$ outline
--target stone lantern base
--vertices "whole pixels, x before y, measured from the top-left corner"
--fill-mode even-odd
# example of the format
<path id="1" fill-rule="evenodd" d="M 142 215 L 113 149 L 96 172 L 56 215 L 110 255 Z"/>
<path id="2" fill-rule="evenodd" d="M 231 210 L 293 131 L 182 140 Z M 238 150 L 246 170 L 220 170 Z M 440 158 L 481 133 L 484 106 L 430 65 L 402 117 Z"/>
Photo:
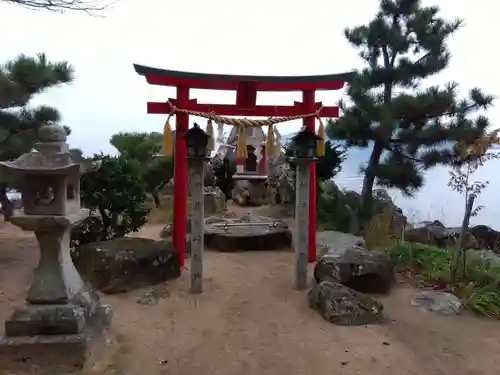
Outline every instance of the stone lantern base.
<path id="1" fill-rule="evenodd" d="M 100 303 L 97 295 L 91 291 L 78 293 L 78 301 L 73 301 L 67 304 L 49 306 L 45 305 L 38 306 L 29 304 L 15 310 L 5 323 L 5 336 L 0 338 L 0 361 L 3 370 L 16 371 L 32 370 L 33 366 L 62 371 L 69 371 L 81 368 L 98 360 L 105 346 L 105 339 L 103 334 L 112 317 L 112 307 Z M 86 305 L 82 305 L 83 300 Z"/>
<path id="2" fill-rule="evenodd" d="M 112 315 L 111 307 L 101 303 L 98 294 L 83 282 L 73 264 L 69 251 L 69 242 L 71 227 L 85 216 L 85 211 L 77 211 L 73 215 L 63 216 L 41 216 L 18 214 L 12 218 L 12 223 L 25 230 L 33 231 L 38 241 L 40 250 L 40 261 L 34 273 L 32 282 L 24 306 L 18 307 L 5 322 L 5 336 L 0 338 L 0 361 L 2 370 L 21 371 L 37 366 L 53 369 L 59 368 L 72 369 L 83 366 L 90 358 L 103 351 L 99 346 L 103 343 L 102 334 L 106 325 L 110 322 Z"/>

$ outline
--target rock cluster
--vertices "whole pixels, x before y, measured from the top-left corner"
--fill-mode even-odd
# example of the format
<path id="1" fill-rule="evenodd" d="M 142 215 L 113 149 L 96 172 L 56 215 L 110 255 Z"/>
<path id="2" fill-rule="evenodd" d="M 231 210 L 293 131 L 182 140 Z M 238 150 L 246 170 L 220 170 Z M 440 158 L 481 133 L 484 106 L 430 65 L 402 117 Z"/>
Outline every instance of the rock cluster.
<path id="1" fill-rule="evenodd" d="M 447 227 L 437 219 L 433 221 L 425 221 L 418 223 L 412 228 L 408 228 L 405 232 L 404 236 L 406 241 L 411 242 L 416 242 L 444 248 L 456 247 L 459 238 L 461 227 Z M 484 225 L 478 225 L 468 229 L 464 242 L 464 247 L 470 249 L 489 250 L 500 255 L 500 233 L 489 227 Z"/>
<path id="2" fill-rule="evenodd" d="M 395 282 L 395 270 L 392 262 L 387 254 L 378 252 L 371 252 L 364 249 L 364 242 L 362 238 L 337 232 L 319 232 L 318 236 L 321 255 L 314 269 L 314 279 L 316 283 L 313 287 L 308 296 L 310 306 L 319 312 L 323 318 L 335 324 L 348 325 L 355 325 L 376 323 L 384 321 L 383 304 L 367 293 L 380 294 L 388 294 Z M 333 240 L 336 245 L 330 246 L 324 243 L 325 239 L 329 242 Z"/>
<path id="3" fill-rule="evenodd" d="M 396 281 L 394 264 L 386 253 L 365 250 L 363 238 L 349 234 L 333 231 L 326 231 L 317 233 L 317 248 L 318 260 L 314 270 L 314 279 L 315 283 L 308 296 L 309 305 L 328 321 L 340 325 L 363 325 L 385 321 L 384 309 L 382 303 L 371 294 L 386 294 L 390 292 Z M 462 310 L 462 304 L 457 297 L 449 293 L 438 291 L 424 291 L 417 294 L 411 301 L 411 305 L 420 307 L 425 310 L 447 315 L 459 314 Z M 489 257 L 497 257 L 493 252 L 486 250 L 480 256 Z"/>

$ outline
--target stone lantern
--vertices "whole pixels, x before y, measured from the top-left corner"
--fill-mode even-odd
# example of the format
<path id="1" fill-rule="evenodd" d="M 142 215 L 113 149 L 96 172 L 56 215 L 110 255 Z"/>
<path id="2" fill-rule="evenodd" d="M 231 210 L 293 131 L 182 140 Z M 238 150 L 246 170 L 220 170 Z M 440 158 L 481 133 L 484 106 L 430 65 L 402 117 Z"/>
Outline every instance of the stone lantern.
<path id="1" fill-rule="evenodd" d="M 189 170 L 189 186 L 193 207 L 190 217 L 191 223 L 191 254 L 190 277 L 190 289 L 191 293 L 202 293 L 203 289 L 203 261 L 204 239 L 204 165 L 208 159 L 208 143 L 210 136 L 195 123 L 193 127 L 188 130 L 182 138 L 186 140 L 188 166 Z"/>
<path id="2" fill-rule="evenodd" d="M 194 123 L 193 127 L 188 130 L 181 138 L 186 140 L 187 156 L 190 159 L 198 159 L 207 160 L 209 152 L 208 146 L 208 142 L 210 137 L 205 131 L 201 129 L 197 123 Z"/>
<path id="3" fill-rule="evenodd" d="M 85 285 L 73 264 L 69 248 L 71 229 L 89 215 L 89 210 L 80 208 L 80 175 L 92 168 L 96 169 L 95 165 L 86 165 L 74 160 L 75 156 L 70 154 L 65 131 L 62 127 L 55 125 L 47 125 L 40 128 L 35 150 L 22 155 L 14 161 L 0 162 L 0 172 L 8 180 L 15 181 L 20 187 L 22 196 L 23 208 L 16 211 L 11 219 L 11 223 L 24 230 L 34 232 L 39 244 L 40 260 L 34 274 L 25 305 L 15 310 L 5 324 L 5 337 L 0 338 L 0 350 L 10 347 L 23 347 L 59 344 L 75 345 L 75 349 L 85 349 L 89 337 L 94 335 L 111 317 L 111 310 L 109 306 L 100 304 L 98 295 L 89 287 Z"/>
<path id="4" fill-rule="evenodd" d="M 314 131 L 305 128 L 300 131 L 292 138 L 291 143 L 292 156 L 294 161 L 300 161 L 297 159 L 309 159 L 308 161 L 316 159 L 316 149 L 317 141 L 323 139 L 316 135 Z"/>
<path id="5" fill-rule="evenodd" d="M 316 132 L 303 127 L 292 139 L 291 147 L 293 156 L 289 160 L 296 163 L 296 185 L 295 192 L 296 196 L 295 205 L 295 221 L 296 225 L 294 246 L 295 254 L 295 287 L 300 290 L 307 287 L 308 244 L 309 210 L 309 182 L 310 184 L 309 176 L 310 164 L 316 160 L 316 147 L 317 141 L 322 139 L 314 133 Z"/>

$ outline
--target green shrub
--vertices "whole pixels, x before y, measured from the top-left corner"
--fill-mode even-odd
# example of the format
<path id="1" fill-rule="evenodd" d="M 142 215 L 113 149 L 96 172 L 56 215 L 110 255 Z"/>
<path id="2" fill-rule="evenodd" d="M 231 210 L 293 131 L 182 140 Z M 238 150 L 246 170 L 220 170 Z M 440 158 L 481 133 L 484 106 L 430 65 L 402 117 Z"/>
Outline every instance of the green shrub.
<path id="1" fill-rule="evenodd" d="M 79 246 L 89 243 L 123 237 L 129 233 L 138 231 L 146 222 L 150 210 L 146 207 L 147 191 L 141 176 L 142 172 L 141 166 L 135 159 L 128 159 L 122 156 L 115 157 L 102 155 L 94 155 L 93 160 L 98 160 L 102 162 L 101 167 L 96 171 L 83 175 L 81 181 L 81 198 L 83 206 L 90 209 L 93 215 L 72 229 L 71 246 Z"/>
<path id="2" fill-rule="evenodd" d="M 466 302 L 466 306 L 472 311 L 476 314 L 495 318 L 496 319 L 500 319 L 500 291 L 497 284 L 489 284 L 489 285 L 474 288 L 474 289 L 469 297 Z"/>
<path id="3" fill-rule="evenodd" d="M 500 262 L 493 259 L 489 259 L 482 257 L 480 253 L 467 252 L 467 257 L 465 279 L 472 282 L 479 287 L 497 283 L 500 279 Z"/>
<path id="4" fill-rule="evenodd" d="M 420 275 L 425 282 L 439 285 L 448 284 L 450 281 L 450 270 L 453 258 L 452 253 L 445 249 L 423 244 L 413 243 L 407 243 L 399 241 L 392 246 L 386 249 L 397 269 L 411 272 Z"/>
<path id="5" fill-rule="evenodd" d="M 416 243 L 410 243 L 398 241 L 394 245 L 389 247 L 385 250 L 390 256 L 398 271 L 410 272 L 421 277 L 422 281 L 429 283 L 444 289 L 449 289 L 460 297 L 471 311 L 479 315 L 488 316 L 500 319 L 500 261 L 483 257 L 480 253 L 468 252 L 466 260 L 466 268 L 461 280 L 456 283 L 451 282 L 451 268 L 456 255 L 454 250 Z"/>

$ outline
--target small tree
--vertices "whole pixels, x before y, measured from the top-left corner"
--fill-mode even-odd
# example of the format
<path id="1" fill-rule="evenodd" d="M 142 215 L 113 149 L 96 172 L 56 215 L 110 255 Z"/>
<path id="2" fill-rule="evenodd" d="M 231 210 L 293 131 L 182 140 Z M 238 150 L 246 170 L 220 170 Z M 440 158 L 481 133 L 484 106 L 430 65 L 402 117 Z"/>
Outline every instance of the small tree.
<path id="1" fill-rule="evenodd" d="M 350 44 L 359 51 L 367 67 L 355 73 L 347 91 L 352 106 L 341 102 L 342 116 L 336 121 L 329 121 L 326 131 L 329 138 L 345 140 L 350 147 L 371 148 L 370 158 L 364 170 L 361 218 L 364 223 L 372 216 L 372 191 L 375 183 L 385 187 L 400 189 L 404 194 L 411 195 L 423 185 L 423 172 L 437 164 L 448 162 L 452 156 L 451 148 L 459 141 L 469 144 L 483 134 L 488 124 L 487 119 L 481 116 L 472 119 L 469 115 L 478 109 L 492 106 L 493 97 L 484 95 L 479 89 L 472 89 L 467 99 L 457 100 L 457 83 L 451 83 L 443 87 L 431 87 L 416 91 L 424 79 L 435 75 L 447 68 L 451 56 L 447 48 L 447 41 L 462 25 L 460 19 L 450 22 L 440 17 L 438 6 L 424 7 L 420 0 L 380 0 L 378 11 L 369 23 L 345 30 L 345 35 Z"/>
<path id="2" fill-rule="evenodd" d="M 73 245 L 81 245 L 91 242 L 109 240 L 118 237 L 122 237 L 131 232 L 137 231 L 146 223 L 149 210 L 144 206 L 147 196 L 145 186 L 141 176 L 141 165 L 135 160 L 120 156 L 116 157 L 102 155 L 94 155 L 93 160 L 99 160 L 103 163 L 97 171 L 86 174 L 82 176 L 81 184 L 82 204 L 91 210 L 95 215 L 91 217 L 79 227 L 73 231 Z"/>
<path id="3" fill-rule="evenodd" d="M 477 216 L 483 208 L 482 204 L 474 207 L 475 200 L 489 184 L 489 181 L 481 181 L 473 180 L 473 174 L 489 160 L 500 158 L 500 154 L 488 152 L 492 145 L 500 142 L 498 135 L 499 130 L 495 130 L 478 139 L 471 145 L 461 143 L 457 145 L 455 160 L 453 162 L 452 169 L 449 173 L 449 180 L 448 185 L 455 191 L 464 196 L 464 214 L 457 247 L 457 255 L 452 270 L 452 280 L 457 281 L 459 272 L 464 275 L 466 268 L 466 250 L 464 244 L 471 217 Z"/>
<path id="4" fill-rule="evenodd" d="M 115 134 L 111 137 L 110 142 L 119 152 L 121 156 L 139 162 L 142 167 L 142 177 L 147 186 L 148 191 L 152 196 L 156 207 L 160 207 L 161 203 L 159 193 L 163 186 L 171 180 L 174 174 L 174 169 L 173 158 L 167 157 L 154 157 L 161 151 L 163 140 L 163 134 L 155 132 L 150 133 L 128 132 Z"/>

